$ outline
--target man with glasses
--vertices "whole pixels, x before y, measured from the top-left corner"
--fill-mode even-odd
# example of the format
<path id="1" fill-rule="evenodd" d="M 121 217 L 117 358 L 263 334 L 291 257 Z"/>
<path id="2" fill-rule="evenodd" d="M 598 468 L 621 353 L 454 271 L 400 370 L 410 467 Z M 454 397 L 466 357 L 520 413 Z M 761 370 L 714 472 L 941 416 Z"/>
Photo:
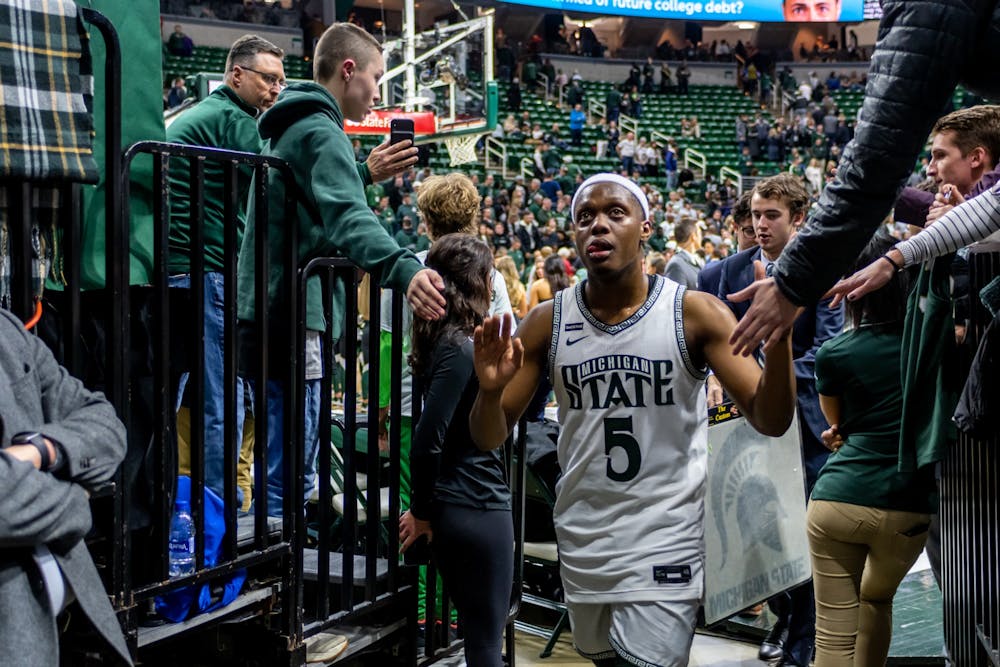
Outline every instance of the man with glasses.
<path id="1" fill-rule="evenodd" d="M 741 252 L 757 245 L 750 209 L 750 192 L 746 192 L 738 200 L 732 211 L 732 232 L 737 244 L 737 252 Z M 718 294 L 718 289 L 724 264 L 728 257 L 720 262 L 710 262 L 698 273 L 696 289 L 714 295 Z"/>
<path id="2" fill-rule="evenodd" d="M 272 107 L 287 84 L 282 60 L 285 53 L 269 41 L 255 35 L 243 35 L 230 47 L 223 84 L 167 127 L 167 140 L 171 142 L 261 154 L 265 146 L 257 128 L 260 115 Z M 205 306 L 204 401 L 205 484 L 222 497 L 224 484 L 224 431 L 223 338 L 224 270 L 227 262 L 236 261 L 224 254 L 225 212 L 225 185 L 221 163 L 206 162 L 204 166 L 202 215 Z M 190 312 L 190 235 L 192 212 L 187 159 L 174 159 L 170 166 L 170 257 L 169 264 L 172 310 L 176 313 Z M 384 143 L 371 152 L 366 163 L 355 164 L 364 185 L 394 176 L 417 162 L 416 148 Z M 184 389 L 179 374 L 189 370 L 194 340 L 190 327 L 182 328 L 184 318 L 174 318 L 177 327 L 172 332 L 172 361 L 178 404 Z M 246 221 L 245 207 L 253 173 L 245 167 L 237 171 L 237 250 L 239 246 Z M 252 455 L 252 439 L 242 443 L 241 482 L 238 503 L 248 511 L 250 498 L 241 497 L 249 490 L 249 460 Z M 238 440 L 244 429 L 243 389 L 241 381 L 236 391 L 236 431 Z M 185 441 L 190 430 L 187 410 L 180 410 L 178 421 L 178 434 Z M 181 472 L 186 470 L 185 447 L 181 447 Z"/>
<path id="3" fill-rule="evenodd" d="M 225 478 L 224 446 L 225 394 L 223 385 L 224 281 L 226 264 L 235 259 L 225 255 L 225 181 L 221 162 L 204 162 L 202 221 L 204 244 L 202 249 L 194 250 L 190 247 L 191 231 L 196 211 L 191 202 L 189 159 L 171 159 L 170 172 L 169 285 L 171 289 L 171 311 L 176 314 L 190 313 L 193 298 L 190 292 L 192 260 L 203 262 L 204 272 L 204 444 L 205 484 L 222 498 Z M 282 49 L 257 35 L 244 35 L 233 44 L 228 55 L 223 83 L 196 105 L 182 114 L 167 128 L 166 137 L 169 142 L 259 154 L 264 147 L 256 124 L 260 114 L 273 105 L 285 84 Z M 190 362 L 197 337 L 187 324 L 187 317 L 174 316 L 171 337 L 172 387 L 176 388 L 178 407 L 186 382 L 182 374 L 192 370 Z M 237 170 L 237 200 L 241 205 L 237 215 L 237 244 L 245 224 L 245 205 L 253 171 L 247 168 Z M 236 394 L 237 433 L 242 434 L 244 412 L 242 383 L 238 383 Z M 178 436 L 189 443 L 189 417 L 184 409 L 178 418 Z M 180 446 L 180 472 L 187 472 L 188 448 Z M 238 437 L 235 452 L 241 448 Z"/>

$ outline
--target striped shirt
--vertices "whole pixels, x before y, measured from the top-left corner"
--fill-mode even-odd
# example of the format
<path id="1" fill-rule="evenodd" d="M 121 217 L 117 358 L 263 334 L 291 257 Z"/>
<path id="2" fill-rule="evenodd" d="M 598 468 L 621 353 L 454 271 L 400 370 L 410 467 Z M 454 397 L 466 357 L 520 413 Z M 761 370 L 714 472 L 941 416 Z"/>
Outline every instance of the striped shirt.
<path id="1" fill-rule="evenodd" d="M 984 239 L 1000 229 L 1000 183 L 992 188 L 954 208 L 921 232 L 895 246 L 902 254 L 905 266 L 921 263 L 931 258 L 943 255 Z"/>

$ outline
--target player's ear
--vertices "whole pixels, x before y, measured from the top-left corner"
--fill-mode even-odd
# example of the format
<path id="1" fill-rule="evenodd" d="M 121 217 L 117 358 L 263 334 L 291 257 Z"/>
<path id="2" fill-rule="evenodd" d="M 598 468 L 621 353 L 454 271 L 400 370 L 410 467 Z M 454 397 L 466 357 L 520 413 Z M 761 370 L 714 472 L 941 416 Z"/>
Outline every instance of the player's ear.
<path id="1" fill-rule="evenodd" d="M 652 222 L 648 219 L 642 222 L 641 236 L 640 237 L 643 242 L 649 239 L 652 233 Z"/>

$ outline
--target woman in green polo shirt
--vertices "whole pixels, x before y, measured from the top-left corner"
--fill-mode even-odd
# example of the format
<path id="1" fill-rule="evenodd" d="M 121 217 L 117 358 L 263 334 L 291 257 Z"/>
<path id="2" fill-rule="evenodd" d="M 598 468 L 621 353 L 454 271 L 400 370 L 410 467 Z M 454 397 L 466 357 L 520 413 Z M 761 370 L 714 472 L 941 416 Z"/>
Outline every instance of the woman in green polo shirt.
<path id="1" fill-rule="evenodd" d="M 847 314 L 854 328 L 826 342 L 817 353 L 815 369 L 821 408 L 832 427 L 824 434 L 824 444 L 834 450 L 813 488 L 807 518 L 816 600 L 816 667 L 885 664 L 890 642 L 892 601 L 897 587 L 923 549 L 932 512 L 936 511 L 936 489 L 932 465 L 906 474 L 898 471 L 899 436 L 902 407 L 900 356 L 908 283 L 906 272 L 897 272 L 888 284 L 858 300 L 847 302 Z M 871 264 L 893 246 L 893 240 L 880 233 L 857 259 L 859 268 Z"/>

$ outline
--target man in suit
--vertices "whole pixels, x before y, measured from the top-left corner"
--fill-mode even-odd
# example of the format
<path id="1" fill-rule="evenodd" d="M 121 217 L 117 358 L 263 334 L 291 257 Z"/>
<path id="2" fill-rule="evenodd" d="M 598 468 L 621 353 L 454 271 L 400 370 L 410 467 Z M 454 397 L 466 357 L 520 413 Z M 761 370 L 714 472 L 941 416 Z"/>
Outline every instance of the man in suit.
<path id="1" fill-rule="evenodd" d="M 111 479 L 125 455 L 125 430 L 110 404 L 99 394 L 90 392 L 56 363 L 51 353 L 38 338 L 26 332 L 19 321 L 7 311 L 0 312 L 0 530 L 0 665 L 43 667 L 60 664 L 57 617 L 72 605 L 87 618 L 103 639 L 105 664 L 132 664 L 119 624 L 83 538 L 92 526 L 88 494 Z"/>
<path id="2" fill-rule="evenodd" d="M 749 191 L 741 196 L 734 207 L 732 213 L 732 233 L 737 242 L 737 251 L 741 252 L 750 248 L 757 248 L 756 235 L 753 225 L 750 207 L 751 192 Z M 724 265 L 730 258 L 726 256 L 725 260 L 708 263 L 698 274 L 696 290 L 717 295 Z"/>
<path id="3" fill-rule="evenodd" d="M 808 194 L 798 177 L 785 173 L 761 181 L 752 192 L 750 207 L 758 247 L 745 250 L 727 259 L 723 264 L 718 293 L 721 300 L 755 281 L 755 264 L 760 263 L 766 276 L 805 218 L 809 204 Z M 793 361 L 796 378 L 803 460 L 808 496 L 829 453 L 822 443 L 821 435 L 828 425 L 820 409 L 814 374 L 815 355 L 822 343 L 843 331 L 843 308 L 831 309 L 827 299 L 801 313 L 795 321 L 793 332 Z M 778 664 L 808 666 L 812 658 L 815 628 L 815 615 L 812 583 L 807 583 L 769 601 L 779 619 L 761 647 L 760 656 L 763 660 L 781 659 Z M 749 302 L 727 302 L 738 319 L 748 311 Z"/>
<path id="4" fill-rule="evenodd" d="M 691 289 L 695 289 L 698 275 L 704 266 L 704 259 L 697 253 L 701 246 L 701 232 L 695 220 L 688 218 L 684 218 L 674 227 L 674 238 L 677 245 L 677 249 L 674 255 L 667 264 L 665 272 L 666 277 Z"/>

